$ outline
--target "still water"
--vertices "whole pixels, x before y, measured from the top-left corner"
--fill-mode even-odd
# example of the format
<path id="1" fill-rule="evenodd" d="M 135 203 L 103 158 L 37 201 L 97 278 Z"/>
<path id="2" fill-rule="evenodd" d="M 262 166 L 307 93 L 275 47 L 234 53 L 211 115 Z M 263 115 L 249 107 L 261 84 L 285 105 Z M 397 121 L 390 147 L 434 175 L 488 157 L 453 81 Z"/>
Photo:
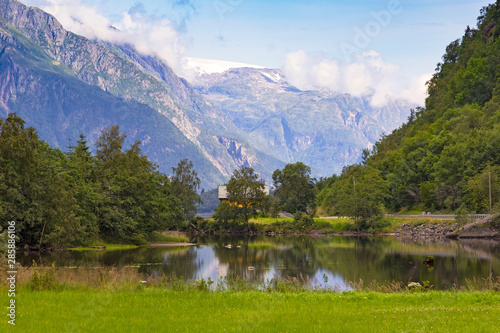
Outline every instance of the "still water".
<path id="1" fill-rule="evenodd" d="M 361 238 L 292 236 L 274 237 L 259 236 L 255 237 L 222 237 L 195 237 L 190 240 L 197 245 L 186 247 L 152 248 L 141 248 L 100 252 L 96 251 L 58 251 L 50 254 L 40 255 L 31 253 L 20 256 L 22 264 L 28 266 L 35 260 L 38 264 L 49 265 L 55 262 L 56 266 L 71 267 L 87 265 L 128 266 L 137 267 L 139 272 L 156 275 L 161 274 L 191 280 L 202 278 L 216 281 L 220 278 L 238 276 L 251 281 L 265 281 L 277 277 L 296 277 L 301 275 L 305 279 L 309 278 L 313 286 L 329 286 L 344 290 L 349 289 L 349 282 L 363 280 L 365 284 L 374 281 L 380 282 L 391 281 L 415 282 L 428 281 L 437 289 L 445 289 L 454 285 L 461 286 L 466 285 L 466 279 L 481 278 L 500 275 L 500 242 L 481 240 L 456 241 L 446 240 L 429 242 L 423 241 L 405 241 L 390 237 L 365 237 Z M 435 259 L 434 267 L 428 267 L 422 262 L 432 255 Z"/>

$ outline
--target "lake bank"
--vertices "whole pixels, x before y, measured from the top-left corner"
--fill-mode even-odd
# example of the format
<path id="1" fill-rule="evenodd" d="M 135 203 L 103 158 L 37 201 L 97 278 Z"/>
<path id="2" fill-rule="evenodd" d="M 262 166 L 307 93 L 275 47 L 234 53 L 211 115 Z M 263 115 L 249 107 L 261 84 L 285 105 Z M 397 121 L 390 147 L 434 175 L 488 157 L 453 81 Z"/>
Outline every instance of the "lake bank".
<path id="1" fill-rule="evenodd" d="M 103 251 L 137 247 L 177 246 L 182 245 L 187 246 L 195 244 L 189 238 L 208 235 L 225 236 L 300 236 L 304 235 L 313 237 L 332 236 L 357 237 L 382 236 L 395 236 L 399 238 L 422 239 L 439 239 L 443 238 L 458 239 L 486 239 L 500 242 L 500 215 L 495 215 L 475 222 L 441 219 L 423 215 L 410 218 L 395 217 L 385 217 L 373 223 L 367 229 L 358 231 L 354 220 L 350 218 L 315 218 L 313 223 L 306 225 L 297 224 L 292 218 L 254 218 L 249 221 L 250 230 L 244 224 L 228 225 L 217 224 L 214 220 L 201 219 L 184 230 L 156 232 L 150 241 L 136 244 L 125 243 L 121 244 L 108 244 L 98 240 L 94 241 L 92 245 L 66 248 L 44 248 L 24 246 L 24 251 L 43 252 L 67 249 L 81 251 L 90 250 Z"/>
<path id="2" fill-rule="evenodd" d="M 274 236 L 281 235 L 307 235 L 312 236 L 333 235 L 353 237 L 361 237 L 377 235 L 394 236 L 405 238 L 424 238 L 431 239 L 450 238 L 457 239 L 462 238 L 493 239 L 500 242 L 500 215 L 494 215 L 475 221 L 465 219 L 457 221 L 453 219 L 442 219 L 423 215 L 409 218 L 399 217 L 385 217 L 369 225 L 363 230 L 358 231 L 354 220 L 350 218 L 315 218 L 313 223 L 306 225 L 297 224 L 292 218 L 281 218 L 277 219 L 267 218 L 254 218 L 249 221 L 250 231 L 246 225 L 218 225 L 212 220 L 206 220 L 201 224 L 192 228 L 188 233 L 192 235 L 245 235 L 249 236 L 260 235 Z"/>

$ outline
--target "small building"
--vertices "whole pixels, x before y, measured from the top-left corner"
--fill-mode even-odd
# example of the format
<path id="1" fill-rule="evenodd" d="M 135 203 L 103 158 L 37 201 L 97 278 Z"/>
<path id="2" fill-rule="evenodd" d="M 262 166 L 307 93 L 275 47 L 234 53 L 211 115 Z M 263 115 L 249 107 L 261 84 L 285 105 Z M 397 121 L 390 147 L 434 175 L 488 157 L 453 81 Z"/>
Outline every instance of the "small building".
<path id="1" fill-rule="evenodd" d="M 228 198 L 227 187 L 224 185 L 218 187 L 218 197 L 221 202 L 227 200 Z M 264 190 L 263 190 L 266 195 L 269 195 L 270 191 L 269 186 L 264 186 Z"/>
<path id="2" fill-rule="evenodd" d="M 218 197 L 220 201 L 228 200 L 226 199 L 228 198 L 227 191 L 227 187 L 225 186 L 219 186 L 218 189 Z"/>

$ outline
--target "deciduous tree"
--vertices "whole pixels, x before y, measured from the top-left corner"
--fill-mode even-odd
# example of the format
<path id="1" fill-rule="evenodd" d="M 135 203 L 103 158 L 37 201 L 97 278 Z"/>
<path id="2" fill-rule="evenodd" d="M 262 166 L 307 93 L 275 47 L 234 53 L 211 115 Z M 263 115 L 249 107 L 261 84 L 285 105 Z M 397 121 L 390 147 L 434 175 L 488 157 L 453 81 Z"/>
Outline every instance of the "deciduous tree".
<path id="1" fill-rule="evenodd" d="M 313 179 L 310 177 L 311 169 L 301 162 L 296 162 L 298 163 L 286 165 L 283 170 L 275 170 L 272 177 L 275 188 L 274 196 L 277 197 L 280 202 L 282 209 L 290 213 L 305 212 L 309 209 L 313 210 L 316 206 L 316 190 Z"/>
<path id="2" fill-rule="evenodd" d="M 171 178 L 171 191 L 172 195 L 179 199 L 180 208 L 185 220 L 189 220 L 195 217 L 197 212 L 197 204 L 201 201 L 200 196 L 197 192 L 200 186 L 201 182 L 196 172 L 193 167 L 193 163 L 187 159 L 183 159 L 178 163 L 177 167 L 172 167 L 173 175 Z"/>
<path id="3" fill-rule="evenodd" d="M 234 221 L 241 221 L 246 224 L 248 229 L 250 229 L 249 222 L 250 217 L 255 215 L 266 206 L 267 196 L 264 191 L 265 187 L 265 183 L 253 169 L 249 167 L 242 167 L 242 168 L 235 170 L 228 183 L 227 184 L 228 204 L 232 206 L 234 210 L 231 209 L 232 219 Z"/>

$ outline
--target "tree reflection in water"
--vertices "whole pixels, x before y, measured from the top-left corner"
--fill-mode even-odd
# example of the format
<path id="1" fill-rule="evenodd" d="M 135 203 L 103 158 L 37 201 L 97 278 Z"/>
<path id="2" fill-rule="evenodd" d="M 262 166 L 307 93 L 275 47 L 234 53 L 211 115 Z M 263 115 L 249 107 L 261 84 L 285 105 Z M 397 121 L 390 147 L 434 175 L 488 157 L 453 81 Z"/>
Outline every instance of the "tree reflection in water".
<path id="1" fill-rule="evenodd" d="M 322 237 L 296 236 L 257 237 L 207 236 L 191 239 L 197 246 L 166 248 L 141 248 L 101 252 L 93 251 L 60 251 L 43 255 L 28 253 L 21 255 L 21 264 L 29 266 L 34 259 L 38 264 L 50 265 L 53 261 L 58 266 L 137 266 L 140 272 L 155 275 L 163 274 L 189 280 L 202 278 L 216 281 L 221 277 L 233 277 L 238 276 L 246 280 L 264 282 L 275 277 L 296 277 L 301 276 L 315 286 L 323 286 L 336 287 L 341 290 L 348 288 L 349 282 L 362 280 L 366 283 L 374 281 L 381 283 L 388 281 L 428 281 L 438 289 L 445 289 L 455 285 L 465 285 L 465 279 L 485 278 L 491 274 L 495 276 L 500 275 L 500 243 L 492 241 L 471 240 L 458 242 L 447 240 L 433 241 L 411 240 L 401 240 L 391 237 L 371 237 L 355 238 L 326 236 Z M 435 258 L 434 268 L 428 267 L 422 263 L 430 255 Z"/>

